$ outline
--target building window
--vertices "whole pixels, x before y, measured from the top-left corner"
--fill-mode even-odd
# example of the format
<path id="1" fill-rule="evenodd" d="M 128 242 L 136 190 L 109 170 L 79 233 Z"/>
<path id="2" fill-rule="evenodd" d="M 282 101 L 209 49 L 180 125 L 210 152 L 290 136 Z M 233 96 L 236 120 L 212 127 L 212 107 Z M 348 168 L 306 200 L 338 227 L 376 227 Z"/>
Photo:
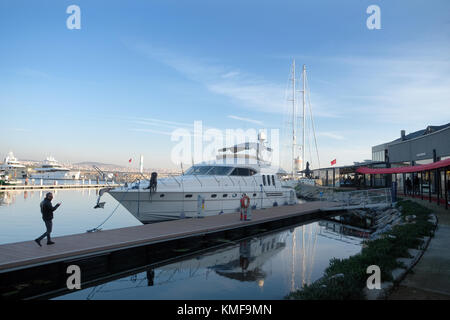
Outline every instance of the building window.
<path id="1" fill-rule="evenodd" d="M 385 160 L 385 150 L 381 150 L 383 151 L 376 151 L 372 153 L 372 160 L 375 161 L 380 162 L 384 162 Z"/>

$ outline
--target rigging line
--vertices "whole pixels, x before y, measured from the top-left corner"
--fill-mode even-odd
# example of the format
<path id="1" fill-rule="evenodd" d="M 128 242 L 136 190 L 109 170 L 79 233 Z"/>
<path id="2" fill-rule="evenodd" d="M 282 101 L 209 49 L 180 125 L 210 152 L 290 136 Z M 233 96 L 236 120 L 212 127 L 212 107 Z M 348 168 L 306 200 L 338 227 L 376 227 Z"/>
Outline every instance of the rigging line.
<path id="1" fill-rule="evenodd" d="M 309 108 L 310 112 L 311 120 L 313 131 L 314 139 L 316 150 L 318 162 L 318 168 L 320 168 L 320 160 L 318 151 L 317 142 L 315 131 L 315 127 L 313 118 L 312 109 L 310 98 L 310 93 L 309 82 L 306 82 L 306 86 L 307 84 L 309 94 L 308 95 Z"/>
<path id="2" fill-rule="evenodd" d="M 310 127 L 311 125 L 309 122 L 309 121 L 308 121 L 304 123 L 306 123 L 306 142 L 309 155 L 310 166 L 312 164 L 312 160 L 311 145 L 312 145 L 311 140 L 312 138 L 310 133 L 311 129 Z M 306 159 L 302 159 L 305 164 L 306 167 Z M 305 157 L 306 158 L 306 154 Z M 306 150 L 305 151 L 306 153 Z"/>
<path id="3" fill-rule="evenodd" d="M 308 149 L 309 153 L 310 160 L 310 164 L 311 166 L 313 162 L 312 149 L 312 144 L 313 146 L 312 140 L 312 136 L 309 132 L 308 139 L 309 137 L 308 143 L 309 151 Z M 311 123 L 310 126 L 312 126 Z M 310 131 L 310 128 L 309 129 Z"/>

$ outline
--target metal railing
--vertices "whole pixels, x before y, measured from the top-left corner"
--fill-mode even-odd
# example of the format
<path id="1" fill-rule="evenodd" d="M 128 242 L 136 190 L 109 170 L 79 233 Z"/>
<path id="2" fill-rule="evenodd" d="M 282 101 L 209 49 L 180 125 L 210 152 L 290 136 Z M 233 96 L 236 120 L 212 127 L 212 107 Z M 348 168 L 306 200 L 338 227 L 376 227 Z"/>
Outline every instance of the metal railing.
<path id="1" fill-rule="evenodd" d="M 338 208 L 344 209 L 367 208 L 375 207 L 392 206 L 392 196 L 390 188 L 383 188 L 379 189 L 374 189 L 362 190 L 343 192 L 334 192 L 330 194 L 320 194 L 320 201 L 336 202 L 337 206 L 330 208 L 330 210 Z"/>

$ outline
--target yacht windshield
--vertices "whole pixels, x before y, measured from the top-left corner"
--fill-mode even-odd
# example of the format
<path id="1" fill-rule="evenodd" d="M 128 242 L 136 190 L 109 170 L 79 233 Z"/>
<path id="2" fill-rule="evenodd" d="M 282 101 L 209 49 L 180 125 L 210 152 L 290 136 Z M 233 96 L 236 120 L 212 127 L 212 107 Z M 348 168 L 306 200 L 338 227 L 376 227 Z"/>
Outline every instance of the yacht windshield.
<path id="1" fill-rule="evenodd" d="M 218 166 L 214 166 L 208 173 L 208 175 L 228 175 L 228 174 L 232 169 L 232 167 Z"/>
<path id="2" fill-rule="evenodd" d="M 228 175 L 228 174 L 233 168 L 234 167 L 218 166 L 194 166 L 192 167 L 186 171 L 185 175 Z"/>
<path id="3" fill-rule="evenodd" d="M 192 167 L 186 171 L 185 175 L 204 175 L 213 167 L 211 166 L 194 166 Z"/>

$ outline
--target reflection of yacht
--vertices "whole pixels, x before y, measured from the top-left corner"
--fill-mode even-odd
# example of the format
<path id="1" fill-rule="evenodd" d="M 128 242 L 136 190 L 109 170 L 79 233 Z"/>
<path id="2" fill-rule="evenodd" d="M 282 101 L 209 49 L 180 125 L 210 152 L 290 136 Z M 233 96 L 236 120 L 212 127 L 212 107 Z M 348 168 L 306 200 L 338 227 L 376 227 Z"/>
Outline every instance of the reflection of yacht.
<path id="1" fill-rule="evenodd" d="M 50 179 L 54 180 L 75 179 L 80 179 L 80 171 L 72 171 L 69 169 L 64 167 L 60 164 L 52 157 L 48 157 L 43 163 L 41 167 L 35 169 L 36 173 L 32 174 L 30 178 L 37 179 Z"/>
<path id="2" fill-rule="evenodd" d="M 3 164 L 0 165 L 0 170 L 5 172 L 5 175 L 10 175 L 14 177 L 23 178 L 21 177 L 26 177 L 26 167 L 17 160 L 12 152 L 9 152 L 5 159 L 4 160 Z"/>
<path id="3" fill-rule="evenodd" d="M 190 258 L 160 266 L 155 269 L 151 268 L 146 270 L 146 277 L 139 279 L 137 273 L 126 279 L 121 279 L 116 282 L 106 283 L 96 287 L 87 295 L 87 299 L 93 299 L 95 295 L 103 292 L 122 291 L 137 288 L 145 286 L 158 286 L 204 275 L 207 279 L 210 272 L 214 272 L 219 275 L 240 281 L 248 281 L 257 282 L 259 287 L 263 287 L 267 274 L 263 269 L 263 265 L 268 262 L 285 249 L 286 245 L 286 240 L 290 233 L 289 231 L 280 231 L 255 238 L 243 240 L 223 248 L 201 254 Z M 111 283 L 111 288 L 107 288 Z"/>
<path id="4" fill-rule="evenodd" d="M 286 239 L 290 232 L 286 231 L 255 238 L 240 241 L 239 244 L 231 246 L 198 256 L 158 268 L 165 271 L 176 270 L 188 270 L 191 275 L 194 270 L 203 269 L 207 269 L 212 270 L 218 274 L 225 277 L 241 281 L 263 281 L 266 275 L 262 268 L 265 262 L 273 258 L 277 253 L 282 251 L 286 246 Z"/>
<path id="5" fill-rule="evenodd" d="M 0 206 L 3 205 L 10 205 L 14 203 L 16 199 L 16 194 L 9 192 L 0 192 Z"/>
<path id="6" fill-rule="evenodd" d="M 111 195 L 139 220 L 143 223 L 147 223 L 165 220 L 179 219 L 184 217 L 209 216 L 239 211 L 240 205 L 240 200 L 245 192 L 250 198 L 250 204 L 252 208 L 265 208 L 296 203 L 295 190 L 278 177 L 286 172 L 278 167 L 271 165 L 269 161 L 264 160 L 263 156 L 272 151 L 264 145 L 265 138 L 260 135 L 258 143 L 242 143 L 230 148 L 220 149 L 221 154 L 217 156 L 217 160 L 194 165 L 181 176 L 158 179 L 157 189 L 152 191 L 149 187 L 149 181 L 140 181 L 127 186 L 117 188 L 110 191 Z M 239 152 L 249 152 L 244 154 Z"/>

